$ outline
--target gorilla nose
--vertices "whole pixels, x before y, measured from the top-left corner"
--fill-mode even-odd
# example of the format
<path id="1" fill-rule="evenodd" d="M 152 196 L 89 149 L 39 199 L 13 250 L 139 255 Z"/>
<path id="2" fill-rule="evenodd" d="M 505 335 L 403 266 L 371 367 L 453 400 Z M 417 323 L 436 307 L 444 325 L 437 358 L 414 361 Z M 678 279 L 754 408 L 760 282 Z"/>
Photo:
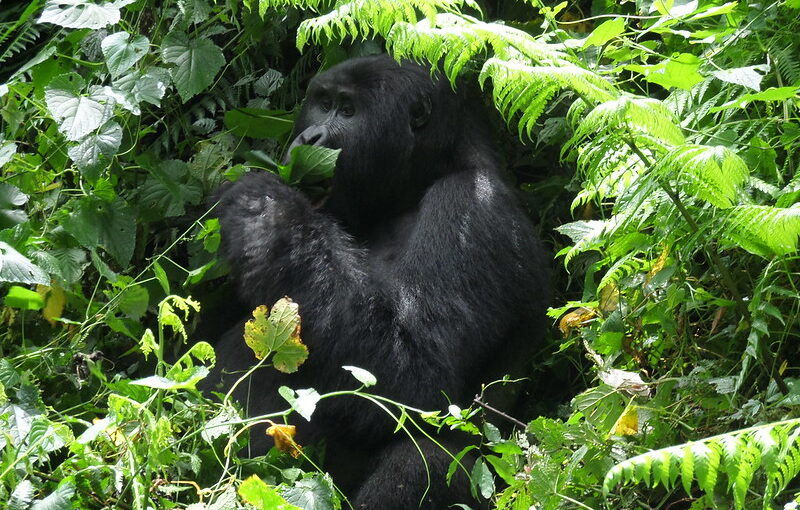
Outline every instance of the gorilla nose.
<path id="1" fill-rule="evenodd" d="M 287 150 L 283 159 L 283 164 L 288 164 L 290 159 L 292 150 L 299 145 L 306 145 L 325 146 L 329 140 L 328 129 L 323 126 L 316 126 L 316 125 L 307 128 L 300 133 L 291 143 Z"/>

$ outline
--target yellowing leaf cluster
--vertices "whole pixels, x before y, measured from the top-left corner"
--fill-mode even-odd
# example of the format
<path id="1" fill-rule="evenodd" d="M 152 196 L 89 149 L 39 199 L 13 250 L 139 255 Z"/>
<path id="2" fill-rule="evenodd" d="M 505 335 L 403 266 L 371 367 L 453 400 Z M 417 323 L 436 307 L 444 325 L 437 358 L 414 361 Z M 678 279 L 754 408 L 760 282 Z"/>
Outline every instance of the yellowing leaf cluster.
<path id="1" fill-rule="evenodd" d="M 244 339 L 246 343 L 253 351 L 257 359 L 262 360 L 274 352 L 273 361 L 274 367 L 283 373 L 293 373 L 308 358 L 308 349 L 302 342 L 300 338 L 301 327 L 298 305 L 289 298 L 285 297 L 277 301 L 270 312 L 266 305 L 260 305 L 253 312 L 253 318 L 246 323 L 244 329 Z"/>

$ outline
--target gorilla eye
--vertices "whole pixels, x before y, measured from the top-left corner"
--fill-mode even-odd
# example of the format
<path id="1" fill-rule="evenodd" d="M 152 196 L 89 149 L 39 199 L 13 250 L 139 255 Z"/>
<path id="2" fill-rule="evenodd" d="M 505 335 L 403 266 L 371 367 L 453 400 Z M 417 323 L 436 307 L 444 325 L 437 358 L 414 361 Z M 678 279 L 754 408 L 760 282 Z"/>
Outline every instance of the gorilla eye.
<path id="1" fill-rule="evenodd" d="M 322 111 L 327 112 L 331 109 L 332 105 L 332 101 L 328 98 L 323 98 L 319 100 L 319 105 L 322 110 Z"/>
<path id="2" fill-rule="evenodd" d="M 355 114 L 355 110 L 352 104 L 346 104 L 348 103 L 341 105 L 340 111 L 343 116 L 348 117 L 350 117 Z"/>

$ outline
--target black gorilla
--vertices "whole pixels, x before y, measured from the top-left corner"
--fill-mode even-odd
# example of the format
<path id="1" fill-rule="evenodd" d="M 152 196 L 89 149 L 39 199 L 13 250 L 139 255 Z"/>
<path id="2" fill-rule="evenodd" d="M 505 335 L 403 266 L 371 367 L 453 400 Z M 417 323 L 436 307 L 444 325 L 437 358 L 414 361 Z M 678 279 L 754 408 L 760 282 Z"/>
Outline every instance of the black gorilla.
<path id="1" fill-rule="evenodd" d="M 385 55 L 348 60 L 313 78 L 296 124 L 294 143 L 341 148 L 329 198 L 322 208 L 315 208 L 304 195 L 267 172 L 249 173 L 221 193 L 219 208 L 224 255 L 230 262 L 245 316 L 259 304 L 271 305 L 286 294 L 299 304 L 302 321 L 302 338 L 311 355 L 297 373 L 289 376 L 263 369 L 236 395 L 252 415 L 286 408 L 276 391 L 280 383 L 295 388 L 315 387 L 320 393 L 358 385 L 342 365 L 360 366 L 377 376 L 376 393 L 423 410 L 443 409 L 449 402 L 468 404 L 483 380 L 503 373 L 512 357 L 524 359 L 525 348 L 539 336 L 548 295 L 547 259 L 512 190 L 504 183 L 479 100 L 468 98 L 463 86 L 455 93 L 445 79 L 431 80 L 430 70 L 412 63 L 399 64 Z M 431 487 L 417 449 L 404 433 L 393 434 L 394 424 L 379 407 L 353 396 L 323 400 L 298 438 L 302 444 L 323 436 L 328 443 L 326 465 L 337 483 L 347 488 L 354 508 L 385 509 L 440 508 L 457 501 L 468 503 L 464 477 L 447 488 L 444 477 L 451 458 L 430 442 L 419 440 L 431 473 Z M 217 349 L 219 367 L 228 370 L 243 369 L 255 361 L 242 340 L 241 324 L 225 335 Z"/>

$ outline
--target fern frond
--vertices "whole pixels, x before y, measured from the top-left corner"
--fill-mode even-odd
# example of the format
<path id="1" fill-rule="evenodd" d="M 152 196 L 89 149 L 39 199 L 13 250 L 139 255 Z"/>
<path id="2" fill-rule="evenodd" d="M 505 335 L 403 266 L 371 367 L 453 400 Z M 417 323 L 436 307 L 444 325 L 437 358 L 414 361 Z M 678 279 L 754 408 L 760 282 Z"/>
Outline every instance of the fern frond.
<path id="1" fill-rule="evenodd" d="M 349 37 L 356 38 L 366 38 L 372 35 L 379 35 L 386 38 L 394 25 L 401 23 L 415 24 L 421 19 L 428 18 L 433 24 L 440 13 L 459 13 L 466 7 L 481 11 L 475 0 L 410 0 L 399 2 L 392 0 L 338 0 L 330 12 L 320 16 L 303 21 L 298 28 L 297 39 L 297 46 L 300 50 L 309 42 L 319 43 L 323 38 L 334 40 L 343 40 Z M 262 0 L 259 5 L 259 13 L 263 16 L 262 8 L 281 6 L 299 6 L 318 11 L 323 4 L 322 0 Z"/>
<path id="2" fill-rule="evenodd" d="M 614 89 L 612 85 L 597 74 L 575 65 L 551 66 L 532 66 L 520 62 L 490 58 L 485 63 L 478 78 L 482 86 L 490 77 L 493 84 L 493 98 L 496 106 L 503 116 L 508 120 L 520 113 L 519 128 L 520 134 L 525 131 L 529 137 L 537 119 L 541 114 L 547 103 L 557 91 L 564 89 L 573 90 L 583 97 L 591 101 L 606 101 L 614 97 Z"/>
<path id="3" fill-rule="evenodd" d="M 523 60 L 549 66 L 574 66 L 574 61 L 557 46 L 538 41 L 525 32 L 499 23 L 487 23 L 473 17 L 461 14 L 443 13 L 434 18 L 426 18 L 415 24 L 401 22 L 396 24 L 387 35 L 387 47 L 395 56 L 416 59 L 424 58 L 434 64 L 444 57 L 443 70 L 452 83 L 460 71 L 469 60 L 485 51 L 491 50 L 495 56 L 504 60 Z"/>
<path id="4" fill-rule="evenodd" d="M 759 205 L 739 205 L 728 210 L 724 222 L 720 237 L 750 252 L 765 257 L 770 257 L 774 255 L 785 255 L 796 251 L 798 237 L 800 233 L 800 204 L 787 208 Z"/>
<path id="5" fill-rule="evenodd" d="M 34 45 L 42 33 L 36 25 L 32 23 L 9 22 L 11 23 L 0 23 L 0 63 L 7 61 L 15 55 L 21 53 L 30 47 Z"/>
<path id="6" fill-rule="evenodd" d="M 645 265 L 645 260 L 637 257 L 638 253 L 634 252 L 626 255 L 616 260 L 606 272 L 598 285 L 598 292 L 606 286 L 610 284 L 617 284 L 623 279 L 636 273 L 640 272 Z"/>
<path id="7" fill-rule="evenodd" d="M 634 155 L 630 147 L 615 134 L 605 134 L 592 139 L 580 148 L 577 159 L 577 169 L 585 177 L 585 181 L 581 184 L 581 189 L 571 205 L 572 210 L 592 200 L 600 201 L 606 199 L 620 196 L 632 187 L 645 168 L 643 162 Z"/>
<path id="8" fill-rule="evenodd" d="M 769 48 L 768 52 L 772 55 L 775 65 L 786 83 L 797 83 L 800 79 L 800 61 L 797 57 L 793 42 L 779 41 L 784 44 L 780 47 L 776 44 Z"/>
<path id="9" fill-rule="evenodd" d="M 716 487 L 720 470 L 728 477 L 727 490 L 733 496 L 734 506 L 737 510 L 745 508 L 747 493 L 758 470 L 763 469 L 767 479 L 763 500 L 763 509 L 771 508 L 770 503 L 800 471 L 800 418 L 771 423 L 645 453 L 626 460 L 616 465 L 606 474 L 603 484 L 604 494 L 608 494 L 617 484 L 636 483 L 645 483 L 654 487 L 659 484 L 671 489 L 680 475 L 682 487 L 690 494 L 694 481 L 704 493 L 712 494 Z"/>
<path id="10" fill-rule="evenodd" d="M 583 252 L 600 247 L 603 243 L 603 235 L 609 226 L 609 222 L 600 220 L 591 220 L 585 221 L 581 220 L 565 224 L 555 228 L 559 232 L 570 237 L 574 244 L 566 253 L 565 260 L 565 266 L 569 265 L 569 261 L 577 255 Z"/>
<path id="11" fill-rule="evenodd" d="M 731 150 L 721 146 L 684 145 L 672 150 L 659 161 L 654 169 L 659 175 L 674 182 L 680 191 L 706 201 L 719 208 L 730 208 L 736 201 L 749 175 L 747 167 L 743 160 Z"/>
<path id="12" fill-rule="evenodd" d="M 673 115 L 663 102 L 649 98 L 629 96 L 625 95 L 602 103 L 596 106 L 582 119 L 574 118 L 574 136 L 566 143 L 571 147 L 589 137 L 608 132 L 627 133 L 639 136 L 643 135 L 655 142 L 669 146 L 681 145 L 685 140 L 683 133 L 677 125 Z"/>

